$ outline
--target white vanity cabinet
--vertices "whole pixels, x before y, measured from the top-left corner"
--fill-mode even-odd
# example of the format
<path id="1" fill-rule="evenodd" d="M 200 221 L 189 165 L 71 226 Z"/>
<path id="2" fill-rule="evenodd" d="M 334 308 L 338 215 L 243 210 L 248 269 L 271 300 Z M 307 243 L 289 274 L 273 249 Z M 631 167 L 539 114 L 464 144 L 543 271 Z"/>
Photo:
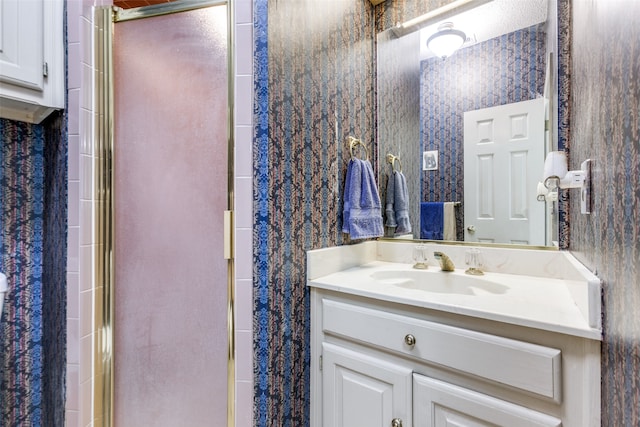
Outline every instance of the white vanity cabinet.
<path id="1" fill-rule="evenodd" d="M 373 426 L 389 426 L 395 418 L 397 424 L 403 420 L 410 423 L 412 412 L 412 370 L 408 367 L 389 362 L 383 359 L 368 356 L 367 354 L 324 342 L 322 351 L 323 411 L 324 424 L 338 427 Z"/>
<path id="2" fill-rule="evenodd" d="M 64 0 L 0 0 L 0 117 L 32 123 L 39 123 L 56 109 L 64 108 L 65 91 L 63 13 Z"/>
<path id="3" fill-rule="evenodd" d="M 560 419 L 512 403 L 426 376 L 415 374 L 413 403 L 415 412 L 415 427 L 437 427 L 456 426 L 485 427 L 501 426 L 524 427 L 558 427 L 562 425 Z"/>
<path id="4" fill-rule="evenodd" d="M 599 426 L 600 390 L 599 341 L 585 338 L 387 301 L 311 286 L 312 305 L 311 378 L 311 426 L 316 427 L 366 427 L 501 426 L 554 426 L 577 427 Z"/>

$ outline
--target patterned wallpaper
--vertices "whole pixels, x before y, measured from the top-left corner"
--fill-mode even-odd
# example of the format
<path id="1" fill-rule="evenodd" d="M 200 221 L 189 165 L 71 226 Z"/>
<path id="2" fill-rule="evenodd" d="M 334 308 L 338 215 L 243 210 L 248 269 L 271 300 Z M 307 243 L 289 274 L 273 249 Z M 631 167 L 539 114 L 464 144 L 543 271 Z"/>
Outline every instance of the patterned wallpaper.
<path id="1" fill-rule="evenodd" d="M 61 115 L 55 114 L 53 118 L 40 125 L 36 125 L 0 119 L 0 205 L 2 212 L 0 236 L 1 270 L 7 275 L 10 289 L 5 298 L 0 330 L 0 425 L 62 425 L 64 405 L 66 322 L 66 139 L 63 135 Z"/>
<path id="2" fill-rule="evenodd" d="M 569 138 L 570 132 L 571 66 L 571 35 L 572 31 L 571 6 L 571 0 L 557 0 L 558 23 L 557 28 L 558 65 L 557 132 L 557 142 L 558 150 L 564 150 L 570 157 L 570 145 Z M 569 224 L 570 212 L 570 190 L 564 190 L 559 193 L 558 210 L 558 222 L 559 248 L 564 250 L 568 249 L 571 237 Z"/>
<path id="3" fill-rule="evenodd" d="M 581 215 L 577 197 L 571 199 L 570 221 L 571 233 L 570 250 L 592 269 L 596 270 L 603 282 L 604 338 L 602 349 L 602 425 L 606 427 L 640 426 L 640 84 L 640 3 L 636 0 L 595 0 L 590 2 L 573 1 L 572 62 L 570 116 L 570 166 L 576 168 L 586 158 L 594 159 L 593 180 L 593 214 Z"/>
<path id="4" fill-rule="evenodd" d="M 533 99 L 542 95 L 544 90 L 546 59 L 546 36 L 543 23 L 461 49 L 447 59 L 431 58 L 422 62 L 420 84 L 420 150 L 439 150 L 439 166 L 438 171 L 422 171 L 422 201 L 455 201 L 464 202 L 464 112 Z M 457 216 L 457 240 L 464 240 L 463 214 Z M 462 204 L 456 213 L 465 212 Z"/>
<path id="5" fill-rule="evenodd" d="M 2 190 L 2 270 L 7 276 L 10 290 L 6 296 L 1 328 L 2 348 L 1 356 L 0 401 L 2 405 L 2 421 L 4 425 L 42 425 L 43 352 L 42 331 L 42 274 L 44 179 L 44 126 L 31 126 L 25 123 L 0 119 L 0 133 L 2 140 L 0 163 L 2 167 L 0 186 Z"/>
<path id="6" fill-rule="evenodd" d="M 67 254 L 67 149 L 66 118 L 63 113 L 54 113 L 44 122 L 45 130 L 44 161 L 44 199 L 42 292 L 43 296 L 43 337 L 44 349 L 43 394 L 43 410 L 44 426 L 63 426 L 66 397 L 66 366 L 67 284 L 66 280 Z"/>
<path id="7" fill-rule="evenodd" d="M 313 1 L 255 0 L 255 127 L 254 144 L 255 180 L 254 192 L 255 252 L 254 276 L 255 426 L 307 426 L 309 405 L 308 294 L 304 286 L 304 250 L 344 243 L 340 231 L 340 193 L 346 162 L 344 142 L 349 133 L 371 141 L 374 130 L 374 70 L 368 65 L 374 53 L 372 9 L 367 2 L 332 2 L 323 10 L 312 7 Z M 572 165 L 589 156 L 595 159 L 594 214 L 581 217 L 575 200 L 571 200 L 570 223 L 561 219 L 561 244 L 568 245 L 571 232 L 571 250 L 602 277 L 604 283 L 605 339 L 603 346 L 603 426 L 637 426 L 640 422 L 640 317 L 636 314 L 640 305 L 639 171 L 640 95 L 640 74 L 639 30 L 631 22 L 640 19 L 640 4 L 632 0 L 575 2 L 572 17 L 570 0 L 559 0 L 558 52 L 559 74 L 559 146 L 570 150 Z M 418 14 L 417 9 L 433 2 L 408 1 L 383 3 L 374 9 L 379 31 Z"/>
<path id="8" fill-rule="evenodd" d="M 254 282 L 255 415 L 254 426 L 303 427 L 309 424 L 309 293 L 306 287 L 305 251 L 344 243 L 341 228 L 342 189 L 348 158 L 347 136 L 351 135 L 368 143 L 371 162 L 376 165 L 376 151 L 372 144 L 375 135 L 374 56 L 373 6 L 367 1 L 345 1 L 325 2 L 321 8 L 314 0 L 254 0 L 255 40 L 254 147 L 255 177 L 254 198 L 255 248 Z"/>

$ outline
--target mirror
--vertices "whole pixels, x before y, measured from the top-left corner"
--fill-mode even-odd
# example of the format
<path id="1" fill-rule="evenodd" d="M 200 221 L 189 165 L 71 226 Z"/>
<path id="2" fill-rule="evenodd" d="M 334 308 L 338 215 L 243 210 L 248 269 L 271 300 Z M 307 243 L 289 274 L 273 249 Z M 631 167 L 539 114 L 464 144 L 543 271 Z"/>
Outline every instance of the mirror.
<path id="1" fill-rule="evenodd" d="M 558 239 L 557 202 L 537 202 L 535 184 L 528 184 L 514 194 L 522 196 L 518 202 L 503 196 L 521 179 L 541 180 L 545 153 L 557 148 L 557 82 L 557 67 L 554 63 L 554 54 L 557 50 L 557 5 L 555 0 L 494 0 L 481 2 L 477 8 L 441 18 L 431 18 L 414 31 L 404 31 L 400 36 L 393 28 L 379 33 L 377 53 L 378 165 L 381 199 L 385 204 L 387 183 L 394 165 L 386 162 L 388 154 L 399 157 L 407 183 L 412 233 L 397 235 L 387 227 L 386 237 L 421 238 L 420 216 L 424 214 L 423 202 L 454 202 L 455 241 L 543 246 L 553 246 Z M 477 218 L 480 223 L 469 219 L 470 206 L 486 205 L 477 173 L 472 176 L 469 168 L 474 162 L 465 159 L 465 138 L 469 139 L 470 131 L 465 131 L 465 113 L 535 99 L 542 101 L 542 137 L 536 139 L 539 149 L 534 167 L 531 162 L 515 163 L 509 158 L 489 164 L 484 172 L 493 181 L 489 204 L 506 204 L 506 210 L 511 213 L 519 210 L 523 217 L 533 216 L 532 211 L 541 212 L 541 220 L 531 226 L 528 239 L 488 235 L 478 239 L 471 230 L 486 219 L 482 211 Z M 465 32 L 467 39 L 462 48 L 446 59 L 433 57 L 426 47 L 426 40 L 444 22 L 452 22 L 454 27 Z M 508 182 L 506 191 L 494 186 L 498 183 Z M 496 229 L 513 231 L 511 223 Z M 499 178 L 494 173 L 503 173 L 506 178 Z M 531 125 L 525 121 L 524 128 Z"/>

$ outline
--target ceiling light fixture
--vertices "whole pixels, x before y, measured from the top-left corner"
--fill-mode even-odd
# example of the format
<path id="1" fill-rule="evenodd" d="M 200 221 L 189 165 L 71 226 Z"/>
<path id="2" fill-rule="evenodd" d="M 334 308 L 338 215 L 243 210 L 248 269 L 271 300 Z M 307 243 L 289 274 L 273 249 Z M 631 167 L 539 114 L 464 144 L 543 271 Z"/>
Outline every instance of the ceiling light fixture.
<path id="1" fill-rule="evenodd" d="M 461 13 L 471 10 L 494 0 L 454 0 L 445 5 L 424 14 L 392 27 L 391 30 L 397 38 L 447 19 L 449 19 Z"/>
<path id="2" fill-rule="evenodd" d="M 427 41 L 427 46 L 435 55 L 444 59 L 445 58 L 453 54 L 456 50 L 460 48 L 466 40 L 466 36 L 464 32 L 454 28 L 452 22 L 445 22 L 438 26 L 438 31 L 429 37 Z"/>

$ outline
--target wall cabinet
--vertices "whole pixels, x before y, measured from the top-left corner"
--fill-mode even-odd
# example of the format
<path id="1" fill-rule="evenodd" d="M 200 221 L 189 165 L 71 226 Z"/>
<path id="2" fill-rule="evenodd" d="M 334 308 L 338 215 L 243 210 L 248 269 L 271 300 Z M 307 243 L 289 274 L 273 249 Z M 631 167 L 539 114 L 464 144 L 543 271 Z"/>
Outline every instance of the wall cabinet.
<path id="1" fill-rule="evenodd" d="M 54 110 L 64 108 L 65 92 L 63 8 L 64 0 L 0 0 L 0 117 L 32 123 L 39 123 Z"/>
<path id="2" fill-rule="evenodd" d="M 315 427 L 384 427 L 486 426 L 595 427 L 600 425 L 600 389 L 599 342 L 580 337 L 419 308 L 312 287 L 312 390 L 311 425 Z"/>

